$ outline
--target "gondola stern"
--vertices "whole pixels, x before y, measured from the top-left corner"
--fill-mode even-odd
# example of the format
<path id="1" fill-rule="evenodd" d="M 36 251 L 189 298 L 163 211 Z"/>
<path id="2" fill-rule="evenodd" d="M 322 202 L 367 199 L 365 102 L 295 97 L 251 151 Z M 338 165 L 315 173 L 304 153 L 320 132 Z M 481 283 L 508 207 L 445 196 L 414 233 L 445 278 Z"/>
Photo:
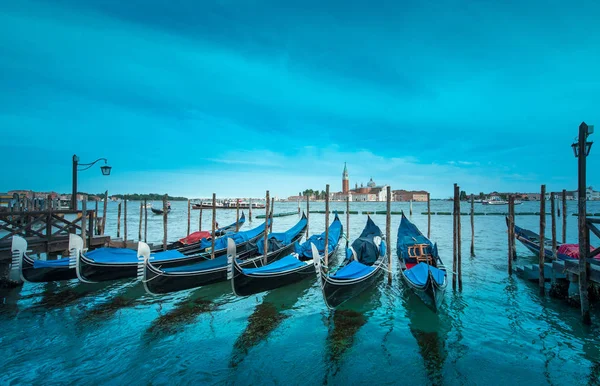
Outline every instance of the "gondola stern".
<path id="1" fill-rule="evenodd" d="M 77 279 L 84 283 L 94 283 L 96 282 L 87 279 L 82 272 L 82 265 L 86 263 L 83 260 L 83 240 L 80 236 L 73 234 L 69 234 L 69 249 L 70 253 L 69 260 L 69 268 L 75 268 Z"/>
<path id="2" fill-rule="evenodd" d="M 11 250 L 11 269 L 9 273 L 9 280 L 12 281 L 17 282 L 21 281 L 26 282 L 22 272 L 23 262 L 24 257 L 27 249 L 27 241 L 23 238 L 16 235 L 12 237 Z"/>

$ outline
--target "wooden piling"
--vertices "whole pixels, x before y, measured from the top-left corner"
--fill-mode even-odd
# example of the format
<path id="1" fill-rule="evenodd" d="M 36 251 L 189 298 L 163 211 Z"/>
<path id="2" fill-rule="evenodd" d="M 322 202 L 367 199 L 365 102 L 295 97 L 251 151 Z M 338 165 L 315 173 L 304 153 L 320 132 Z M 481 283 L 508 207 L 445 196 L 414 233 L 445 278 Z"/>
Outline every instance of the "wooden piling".
<path id="1" fill-rule="evenodd" d="M 140 201 L 140 205 L 139 222 L 139 228 L 138 237 L 138 241 L 142 241 L 142 234 L 143 216 L 143 206 L 144 206 L 142 201 Z"/>
<path id="2" fill-rule="evenodd" d="M 120 236 L 121 220 L 121 216 L 122 202 L 119 202 L 118 205 L 118 210 L 117 227 L 117 238 L 121 237 Z"/>
<path id="3" fill-rule="evenodd" d="M 87 228 L 86 224 L 87 218 L 87 196 L 84 195 L 82 202 L 82 208 L 81 229 L 81 235 L 83 242 L 83 249 L 85 250 L 86 248 L 89 244 L 87 240 Z"/>
<path id="4" fill-rule="evenodd" d="M 240 231 L 239 230 L 239 199 L 236 199 L 236 232 Z"/>
<path id="5" fill-rule="evenodd" d="M 306 235 L 307 240 L 309 237 L 309 212 L 310 214 L 309 205 L 309 197 L 307 193 L 306 198 L 306 214 L 307 218 Z"/>
<path id="6" fill-rule="evenodd" d="M 203 230 L 202 229 L 202 206 L 199 211 L 199 231 Z"/>
<path id="7" fill-rule="evenodd" d="M 187 216 L 187 236 L 191 235 L 190 234 L 191 226 L 191 204 L 189 198 L 187 201 L 187 211 L 188 209 Z"/>
<path id="8" fill-rule="evenodd" d="M 269 228 L 272 233 L 273 221 L 273 217 L 274 211 L 273 213 L 274 203 L 274 198 L 271 198 L 270 211 L 270 216 L 269 216 L 271 220 Z"/>
<path id="9" fill-rule="evenodd" d="M 124 224 L 124 243 L 126 247 L 127 238 L 128 236 L 127 219 L 127 197 L 125 197 L 123 201 L 124 201 L 124 214 L 123 218 Z"/>
<path id="10" fill-rule="evenodd" d="M 430 199 L 430 194 L 428 191 L 427 196 L 427 211 L 428 219 L 427 232 L 427 236 L 428 240 L 430 238 L 431 222 L 431 218 Z"/>
<path id="11" fill-rule="evenodd" d="M 95 201 L 94 224 L 96 226 L 94 227 L 95 231 L 95 234 L 99 235 L 100 233 L 100 228 L 98 218 L 98 212 L 99 206 L 97 198 Z"/>
<path id="12" fill-rule="evenodd" d="M 301 212 L 300 207 L 300 201 L 298 198 L 297 202 L 298 208 L 298 214 L 300 215 Z"/>
<path id="13" fill-rule="evenodd" d="M 266 192 L 265 211 L 265 222 L 264 239 L 263 237 L 264 243 L 263 245 L 264 247 L 263 264 L 266 265 L 267 263 L 268 242 L 269 230 L 269 211 L 270 197 L 268 189 Z"/>
<path id="14" fill-rule="evenodd" d="M 552 247 L 553 259 L 556 259 L 557 255 L 557 248 L 556 227 L 556 219 L 555 198 L 555 193 L 551 192 L 550 198 L 551 202 L 551 220 Z"/>
<path id="15" fill-rule="evenodd" d="M 249 202 L 249 220 L 251 223 L 252 219 L 252 200 L 250 197 Z"/>
<path id="16" fill-rule="evenodd" d="M 567 190 L 563 189 L 562 194 L 562 210 L 563 214 L 562 225 L 562 243 L 566 243 L 566 239 L 567 219 L 567 211 L 566 213 L 567 208 L 566 195 L 566 191 Z"/>
<path id="17" fill-rule="evenodd" d="M 470 251 L 471 257 L 475 257 L 474 244 L 474 198 L 473 194 L 471 194 L 470 205 L 471 203 L 470 213 L 471 233 L 471 246 Z"/>
<path id="18" fill-rule="evenodd" d="M 215 259 L 215 249 L 214 251 L 215 244 L 216 234 L 215 236 L 216 224 L 216 193 L 213 193 L 212 200 L 212 216 L 211 247 L 211 259 Z"/>
<path id="19" fill-rule="evenodd" d="M 166 193 L 163 197 L 163 250 L 164 252 L 167 248 L 168 227 L 168 222 L 167 218 L 168 212 L 167 214 L 168 209 L 167 202 L 167 195 Z"/>
<path id="20" fill-rule="evenodd" d="M 539 253 L 539 283 L 540 295 L 544 296 L 545 290 L 545 279 L 544 274 L 545 254 L 545 250 L 543 240 L 545 240 L 545 227 L 546 223 L 545 216 L 545 198 L 546 186 L 541 184 L 540 209 L 540 230 L 539 237 L 540 235 L 541 247 Z"/>
<path id="21" fill-rule="evenodd" d="M 514 207 L 514 196 L 509 194 L 508 213 L 508 233 L 507 231 L 508 237 L 508 274 L 512 276 L 512 266 L 513 258 L 512 254 L 514 239 L 514 213 L 513 215 Z"/>
<path id="22" fill-rule="evenodd" d="M 350 223 L 349 225 L 350 215 L 349 196 L 347 193 L 346 200 L 346 248 L 348 248 L 350 236 L 349 232 L 350 230 Z"/>
<path id="23" fill-rule="evenodd" d="M 457 251 L 458 283 L 459 291 L 462 291 L 462 230 L 461 211 L 460 196 L 459 191 L 460 187 L 457 187 Z"/>
<path id="24" fill-rule="evenodd" d="M 457 207 L 456 203 L 457 199 L 457 195 L 456 193 L 457 189 L 457 185 L 455 182 L 454 186 L 453 199 L 453 254 L 452 277 L 452 287 L 454 291 L 456 289 L 457 279 L 457 218 L 456 213 Z"/>
<path id="25" fill-rule="evenodd" d="M 409 211 L 411 217 L 413 213 L 413 201 L 411 198 L 410 202 L 410 206 Z"/>
<path id="26" fill-rule="evenodd" d="M 326 269 L 327 271 L 328 269 L 328 250 L 329 242 L 328 238 L 329 234 L 329 195 L 330 187 L 328 183 L 326 186 L 325 209 L 325 238 L 324 261 L 324 265 Z"/>
<path id="27" fill-rule="evenodd" d="M 106 190 L 105 193 L 104 201 L 103 206 L 102 228 L 102 230 L 101 234 L 104 235 L 105 233 L 106 218 L 107 208 L 108 194 L 108 190 Z"/>
<path id="28" fill-rule="evenodd" d="M 147 238 L 148 222 L 148 214 L 147 201 L 148 200 L 144 199 L 144 242 L 147 242 Z"/>
<path id="29" fill-rule="evenodd" d="M 388 282 L 391 286 L 392 282 L 392 270 L 391 247 L 391 187 L 387 185 L 386 204 L 386 251 L 388 262 Z"/>

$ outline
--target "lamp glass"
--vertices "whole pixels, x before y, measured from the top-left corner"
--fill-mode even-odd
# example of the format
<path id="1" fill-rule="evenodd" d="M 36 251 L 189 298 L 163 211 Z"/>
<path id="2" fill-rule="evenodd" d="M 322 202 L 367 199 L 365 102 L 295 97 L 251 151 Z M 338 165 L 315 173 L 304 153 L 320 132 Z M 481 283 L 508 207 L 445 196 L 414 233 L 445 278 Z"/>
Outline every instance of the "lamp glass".
<path id="1" fill-rule="evenodd" d="M 586 158 L 589 155 L 593 142 L 586 142 Z"/>
<path id="2" fill-rule="evenodd" d="M 579 148 L 578 143 L 573 143 L 571 146 L 573 149 L 574 154 L 576 158 L 578 158 L 578 154 Z"/>
<path id="3" fill-rule="evenodd" d="M 106 176 L 110 175 L 111 171 L 111 167 L 106 165 L 101 167 L 102 174 Z"/>

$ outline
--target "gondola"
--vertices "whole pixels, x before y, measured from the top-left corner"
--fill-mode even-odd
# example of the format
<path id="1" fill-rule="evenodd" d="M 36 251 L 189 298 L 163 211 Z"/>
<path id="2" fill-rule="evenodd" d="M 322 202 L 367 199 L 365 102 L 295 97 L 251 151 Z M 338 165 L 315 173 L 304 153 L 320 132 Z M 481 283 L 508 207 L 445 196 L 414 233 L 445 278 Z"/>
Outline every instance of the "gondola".
<path id="1" fill-rule="evenodd" d="M 76 257 L 75 267 L 79 280 L 83 282 L 95 282 L 128 278 L 135 278 L 138 274 L 138 255 L 136 251 L 122 248 L 100 248 L 90 252 L 80 252 Z M 187 255 L 179 250 L 169 250 L 162 252 L 153 253 L 153 263 L 157 268 L 176 267 L 187 265 L 207 260 L 210 256 L 210 249 L 213 243 L 208 243 L 209 247 L 203 250 L 196 248 L 196 253 Z M 257 227 L 244 232 L 229 233 L 222 237 L 215 240 L 215 257 L 223 256 L 226 260 L 226 239 L 233 239 L 238 249 L 243 252 L 264 234 L 265 222 Z M 269 219 L 269 224 L 273 221 Z"/>
<path id="2" fill-rule="evenodd" d="M 325 245 L 325 231 L 321 234 L 312 236 L 302 244 L 296 243 L 294 252 L 269 264 L 256 268 L 243 268 L 237 260 L 230 256 L 228 263 L 228 278 L 231 282 L 233 292 L 239 296 L 246 296 L 288 285 L 302 280 L 309 277 L 314 277 L 314 262 L 311 244 L 315 245 L 320 255 L 324 253 Z M 337 250 L 343 231 L 343 226 L 337 214 L 329 228 L 328 258 L 331 258 Z"/>
<path id="3" fill-rule="evenodd" d="M 163 209 L 160 209 L 152 207 L 150 208 L 153 213 L 158 215 L 162 215 L 164 213 Z M 171 209 L 169 206 L 167 209 L 167 213 L 170 213 Z"/>
<path id="4" fill-rule="evenodd" d="M 227 280 L 228 256 L 224 255 L 213 259 L 207 258 L 194 264 L 176 267 L 161 267 L 148 256 L 144 254 L 144 260 L 140 262 L 139 279 L 143 280 L 147 292 L 153 294 L 166 293 L 193 288 Z M 268 252 L 266 258 L 266 264 L 289 254 L 293 249 L 295 241 L 301 239 L 307 224 L 307 219 L 304 214 L 301 220 L 293 227 L 285 232 L 268 234 Z M 264 239 L 262 238 L 251 245 L 245 250 L 240 250 L 236 245 L 231 246 L 226 236 L 221 238 L 223 246 L 227 245 L 227 254 L 236 257 L 242 267 L 255 267 L 262 266 L 265 261 L 263 252 L 264 248 Z"/>
<path id="5" fill-rule="evenodd" d="M 19 236 L 12 236 L 12 263 L 10 276 L 11 280 L 29 282 L 47 282 L 76 279 L 76 273 L 69 257 L 65 257 L 54 260 L 41 260 L 30 257 L 27 253 L 27 241 L 23 238 Z M 69 243 L 69 249 L 71 256 L 75 256 L 76 253 L 83 248 L 83 242 L 81 238 L 71 237 L 70 234 Z"/>
<path id="6" fill-rule="evenodd" d="M 420 232 L 418 228 L 407 219 L 403 213 L 398 231 L 397 244 L 397 252 L 400 262 L 400 266 L 403 279 L 407 286 L 415 292 L 422 300 L 425 304 L 435 311 L 442 305 L 447 284 L 447 276 L 446 269 L 438 253 L 437 244 L 434 244 Z"/>
<path id="7" fill-rule="evenodd" d="M 320 285 L 326 305 L 332 310 L 344 302 L 357 295 L 376 283 L 387 269 L 386 245 L 379 227 L 368 217 L 367 223 L 361 234 L 346 251 L 346 257 L 339 267 L 327 271 L 327 267 L 322 266 L 320 259 L 316 259 L 315 265 L 318 281 Z M 313 255 L 318 253 L 315 246 Z"/>
<path id="8" fill-rule="evenodd" d="M 524 246 L 537 256 L 539 256 L 540 250 L 540 235 L 534 232 L 514 225 L 515 238 L 521 242 Z M 565 244 L 557 241 L 557 248 L 556 259 L 561 260 L 570 260 L 579 258 L 579 244 Z M 551 261 L 555 259 L 552 249 L 552 239 L 544 238 L 544 251 L 545 259 Z M 594 250 L 594 246 L 590 246 L 590 251 Z M 507 225 L 509 227 L 509 221 L 506 217 Z"/>
<path id="9" fill-rule="evenodd" d="M 186 237 L 182 238 L 175 242 L 168 244 L 167 249 L 176 249 L 185 254 L 195 253 L 198 250 L 202 250 L 211 246 L 211 233 L 207 231 L 196 231 Z M 245 222 L 245 216 L 243 212 L 238 221 L 224 227 L 219 228 L 215 231 L 215 235 L 218 237 L 225 235 L 227 233 L 235 231 L 237 224 L 238 226 L 238 230 L 242 227 Z M 159 245 L 152 249 L 156 251 L 162 250 L 162 245 Z"/>

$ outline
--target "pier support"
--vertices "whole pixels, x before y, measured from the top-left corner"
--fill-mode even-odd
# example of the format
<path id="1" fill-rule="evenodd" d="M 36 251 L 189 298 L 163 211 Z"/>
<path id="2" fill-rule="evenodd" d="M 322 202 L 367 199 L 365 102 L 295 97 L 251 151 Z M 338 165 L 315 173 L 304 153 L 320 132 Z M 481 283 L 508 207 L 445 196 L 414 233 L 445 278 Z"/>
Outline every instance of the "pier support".
<path id="1" fill-rule="evenodd" d="M 147 238 L 148 222 L 148 216 L 147 201 L 145 198 L 144 203 L 144 242 L 147 242 Z"/>
<path id="2" fill-rule="evenodd" d="M 458 262 L 457 252 L 458 248 L 457 243 L 457 218 L 456 214 L 457 208 L 457 185 L 455 182 L 454 186 L 453 199 L 453 254 L 452 277 L 452 289 L 456 291 L 457 277 L 457 260 Z"/>
<path id="3" fill-rule="evenodd" d="M 471 257 L 475 257 L 474 240 L 474 198 L 473 194 L 471 194 L 470 201 L 471 206 L 470 209 L 470 213 L 471 233 L 471 246 L 470 251 Z"/>
<path id="4" fill-rule="evenodd" d="M 120 236 L 121 222 L 121 218 L 122 202 L 119 202 L 118 204 L 118 208 L 117 225 L 117 238 L 121 237 Z"/>
<path id="5" fill-rule="evenodd" d="M 588 152 L 587 145 L 587 138 L 590 133 L 588 125 L 583 121 L 579 127 L 578 142 L 573 144 L 575 154 L 578 159 L 578 231 L 579 253 L 579 287 L 582 319 L 584 324 L 591 324 L 591 320 L 589 307 L 588 286 L 588 278 L 587 257 L 589 253 L 589 243 L 587 239 L 588 234 L 586 222 L 586 161 Z"/>
<path id="6" fill-rule="evenodd" d="M 514 234 L 514 196 L 509 194 L 508 221 L 508 274 L 512 275 L 513 270 L 512 267 L 512 263 L 514 258 L 513 253 L 513 249 L 515 241 Z"/>
<path id="7" fill-rule="evenodd" d="M 545 259 L 545 245 L 544 247 L 546 218 L 545 209 L 545 200 L 546 186 L 541 184 L 540 207 L 540 230 L 539 234 L 540 240 L 539 263 L 539 287 L 540 295 L 543 296 L 545 295 L 545 279 L 544 275 Z"/>
<path id="8" fill-rule="evenodd" d="M 563 214 L 562 225 L 562 244 L 566 243 L 566 239 L 567 221 L 567 211 L 566 213 L 567 208 L 566 195 L 566 190 L 563 189 L 562 194 L 562 210 Z"/>
<path id="9" fill-rule="evenodd" d="M 187 201 L 187 236 L 191 235 L 190 234 L 191 228 L 191 204 L 189 198 Z"/>
<path id="10" fill-rule="evenodd" d="M 307 240 L 309 237 L 309 223 L 310 225 L 309 218 L 309 212 L 310 214 L 309 205 L 309 197 L 307 193 L 306 196 L 306 214 L 307 218 L 306 235 Z"/>
<path id="11" fill-rule="evenodd" d="M 430 194 L 428 191 L 427 196 L 427 217 L 428 215 L 427 224 L 427 236 L 428 240 L 430 238 L 431 224 L 431 218 L 430 199 Z"/>
<path id="12" fill-rule="evenodd" d="M 267 264 L 268 245 L 269 227 L 269 219 L 270 221 L 269 215 L 270 195 L 268 190 L 266 191 L 265 210 L 265 222 L 264 239 L 263 237 L 264 243 L 264 248 L 263 265 Z"/>
<path id="13" fill-rule="evenodd" d="M 103 204 L 103 210 L 102 225 L 102 229 L 101 234 L 104 235 L 105 231 L 106 220 L 107 208 L 108 194 L 108 190 L 106 190 Z"/>
<path id="14" fill-rule="evenodd" d="M 240 231 L 239 230 L 239 199 L 236 199 L 236 232 Z"/>
<path id="15" fill-rule="evenodd" d="M 168 225 L 168 210 L 167 199 L 168 195 L 166 193 L 163 197 L 163 250 L 164 252 L 167 248 Z"/>
<path id="16" fill-rule="evenodd" d="M 211 235 L 211 259 L 215 259 L 215 249 L 214 251 L 215 244 L 216 234 L 215 236 L 216 224 L 216 193 L 213 193 L 212 200 L 212 225 L 211 230 L 212 228 Z"/>
<path id="17" fill-rule="evenodd" d="M 329 242 L 328 238 L 329 234 L 329 193 L 330 187 L 328 183 L 326 186 L 325 209 L 325 237 L 324 260 L 324 264 L 327 271 L 328 271 L 328 250 Z"/>
<path id="18" fill-rule="evenodd" d="M 387 199 L 386 200 L 386 251 L 388 262 L 388 282 L 391 286 L 392 282 L 392 270 L 391 247 L 391 188 L 388 184 L 386 195 Z"/>

